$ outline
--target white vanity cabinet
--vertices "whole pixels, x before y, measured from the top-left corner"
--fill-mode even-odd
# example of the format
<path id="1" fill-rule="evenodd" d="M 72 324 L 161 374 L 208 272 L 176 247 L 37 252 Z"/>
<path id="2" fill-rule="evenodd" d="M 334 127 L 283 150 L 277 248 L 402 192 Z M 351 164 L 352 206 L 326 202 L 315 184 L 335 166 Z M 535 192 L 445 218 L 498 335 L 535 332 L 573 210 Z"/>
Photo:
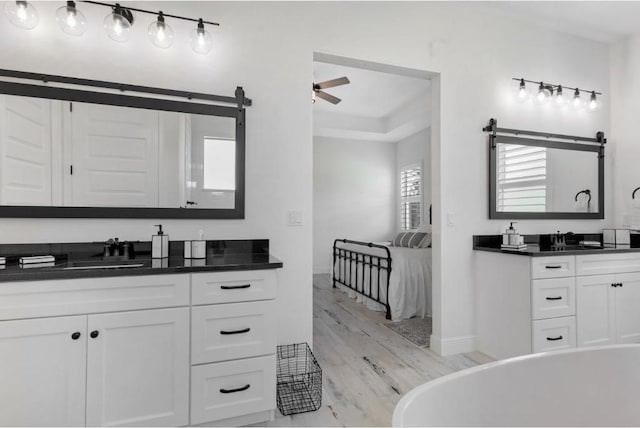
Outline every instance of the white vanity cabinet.
<path id="1" fill-rule="evenodd" d="M 189 314 L 189 275 L 163 275 L 159 276 L 42 281 L 0 284 L 0 298 L 10 310 L 1 313 L 1 318 L 44 315 L 40 318 L 0 321 L 0 376 L 2 380 L 0 422 L 1 426 L 129 426 L 133 425 L 172 426 L 188 424 Z M 102 313 L 91 313 L 106 309 L 131 308 L 141 309 L 155 305 L 183 307 Z M 150 292 L 144 297 L 135 293 L 138 288 L 147 288 Z M 57 317 L 60 312 L 85 313 L 81 315 Z M 126 290 L 128 283 L 134 290 Z"/>
<path id="2" fill-rule="evenodd" d="M 631 343 L 640 343 L 640 253 L 623 253 L 597 256 L 578 256 L 578 274 L 585 274 L 577 277 L 578 311 L 578 346 L 584 346 Z"/>
<path id="3" fill-rule="evenodd" d="M 241 425 L 263 421 L 272 418 L 272 413 L 276 406 L 276 336 L 275 332 L 276 314 L 275 302 L 276 292 L 276 278 L 274 269 L 238 272 L 200 273 L 192 275 L 193 295 L 192 299 L 191 392 L 191 424 L 198 424 L 212 422 L 222 425 Z"/>
<path id="4" fill-rule="evenodd" d="M 476 251 L 476 271 L 477 346 L 478 350 L 498 359 L 533 353 L 583 346 L 623 343 L 640 343 L 640 252 L 580 255 L 565 255 L 542 257 L 530 257 L 497 252 Z"/>
<path id="5" fill-rule="evenodd" d="M 87 329 L 86 316 L 73 316 L 0 322 L 0 426 L 85 426 L 85 392 Z"/>
<path id="6" fill-rule="evenodd" d="M 188 274 L 176 274 L 0 283 L 0 426 L 183 426 L 203 423 L 232 425 L 255 423 L 272 419 L 275 407 L 276 293 L 276 270 L 261 270 Z"/>

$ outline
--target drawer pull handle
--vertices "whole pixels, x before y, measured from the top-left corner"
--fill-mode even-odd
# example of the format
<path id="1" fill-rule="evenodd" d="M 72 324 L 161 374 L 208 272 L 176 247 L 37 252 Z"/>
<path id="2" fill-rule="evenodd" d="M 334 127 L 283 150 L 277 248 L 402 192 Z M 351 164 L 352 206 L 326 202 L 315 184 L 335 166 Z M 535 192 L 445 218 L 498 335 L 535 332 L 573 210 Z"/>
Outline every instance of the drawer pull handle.
<path id="1" fill-rule="evenodd" d="M 78 340 L 80 338 L 81 334 L 80 332 L 73 332 L 71 336 L 72 340 Z"/>
<path id="2" fill-rule="evenodd" d="M 563 337 L 561 334 L 560 336 L 554 337 L 546 337 L 547 341 L 553 341 L 562 340 L 563 338 Z"/>
<path id="3" fill-rule="evenodd" d="M 231 389 L 226 389 L 222 388 L 220 389 L 220 393 L 226 394 L 239 392 L 244 391 L 250 388 L 250 384 L 246 384 L 245 386 L 239 388 Z"/>
<path id="4" fill-rule="evenodd" d="M 560 265 L 546 265 L 545 268 L 548 269 L 560 269 L 563 267 Z"/>
<path id="5" fill-rule="evenodd" d="M 221 335 L 231 335 L 238 334 L 247 333 L 252 329 L 248 328 L 244 328 L 244 329 L 232 331 L 228 331 L 222 330 L 220 332 Z"/>
<path id="6" fill-rule="evenodd" d="M 551 301 L 562 300 L 562 297 L 560 296 L 556 296 L 558 297 L 546 297 L 546 301 L 547 300 Z"/>
<path id="7" fill-rule="evenodd" d="M 222 285 L 221 288 L 223 290 L 243 289 L 245 289 L 250 288 L 251 284 L 245 284 L 243 285 L 236 285 L 232 286 Z"/>

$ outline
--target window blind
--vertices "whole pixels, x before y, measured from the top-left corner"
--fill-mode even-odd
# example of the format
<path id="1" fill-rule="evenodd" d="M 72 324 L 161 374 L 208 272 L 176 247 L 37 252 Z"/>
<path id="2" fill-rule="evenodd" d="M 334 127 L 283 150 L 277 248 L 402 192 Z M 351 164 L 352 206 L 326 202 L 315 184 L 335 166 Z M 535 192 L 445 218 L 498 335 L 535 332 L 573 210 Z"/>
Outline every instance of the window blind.
<path id="1" fill-rule="evenodd" d="M 417 165 L 402 168 L 400 179 L 400 195 L 401 205 L 400 209 L 401 221 L 401 230 L 411 230 L 416 229 L 420 226 L 422 201 L 421 188 L 422 183 L 421 174 L 421 167 Z"/>
<path id="2" fill-rule="evenodd" d="M 498 211 L 517 212 L 542 212 L 546 211 L 547 187 L 547 153 L 545 147 L 541 147 L 507 144 L 497 144 L 498 154 L 498 193 L 497 197 Z"/>

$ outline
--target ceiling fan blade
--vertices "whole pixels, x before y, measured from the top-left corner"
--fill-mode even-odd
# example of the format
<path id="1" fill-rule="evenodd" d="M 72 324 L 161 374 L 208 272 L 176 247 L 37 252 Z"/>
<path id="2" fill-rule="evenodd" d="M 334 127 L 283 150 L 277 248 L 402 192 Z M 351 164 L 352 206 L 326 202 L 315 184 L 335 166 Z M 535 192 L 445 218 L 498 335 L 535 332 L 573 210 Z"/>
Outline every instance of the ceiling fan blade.
<path id="1" fill-rule="evenodd" d="M 350 81 L 346 76 L 344 77 L 338 78 L 318 83 L 314 86 L 320 89 L 325 89 L 337 86 L 348 84 L 350 83 Z"/>
<path id="2" fill-rule="evenodd" d="M 333 104 L 337 104 L 341 102 L 341 99 L 332 95 L 329 94 L 322 91 L 316 91 L 316 96 L 325 100 Z"/>

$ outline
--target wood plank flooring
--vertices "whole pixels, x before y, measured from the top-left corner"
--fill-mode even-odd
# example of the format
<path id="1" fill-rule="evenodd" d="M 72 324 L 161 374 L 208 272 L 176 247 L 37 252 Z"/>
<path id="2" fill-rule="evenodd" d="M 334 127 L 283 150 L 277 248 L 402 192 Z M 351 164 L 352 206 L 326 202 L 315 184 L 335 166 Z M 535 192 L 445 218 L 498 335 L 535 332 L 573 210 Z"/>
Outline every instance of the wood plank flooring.
<path id="1" fill-rule="evenodd" d="M 456 371 L 491 361 L 489 357 L 479 353 L 462 354 L 449 357 L 441 357 L 429 350 L 420 348 L 381 324 L 386 321 L 382 312 L 374 312 L 359 304 L 342 292 L 331 288 L 328 275 L 314 275 L 314 352 L 323 370 L 323 406 L 316 412 L 286 416 L 277 413 L 277 418 L 268 426 L 390 426 L 394 407 L 401 397 L 411 389 L 425 382 Z"/>

